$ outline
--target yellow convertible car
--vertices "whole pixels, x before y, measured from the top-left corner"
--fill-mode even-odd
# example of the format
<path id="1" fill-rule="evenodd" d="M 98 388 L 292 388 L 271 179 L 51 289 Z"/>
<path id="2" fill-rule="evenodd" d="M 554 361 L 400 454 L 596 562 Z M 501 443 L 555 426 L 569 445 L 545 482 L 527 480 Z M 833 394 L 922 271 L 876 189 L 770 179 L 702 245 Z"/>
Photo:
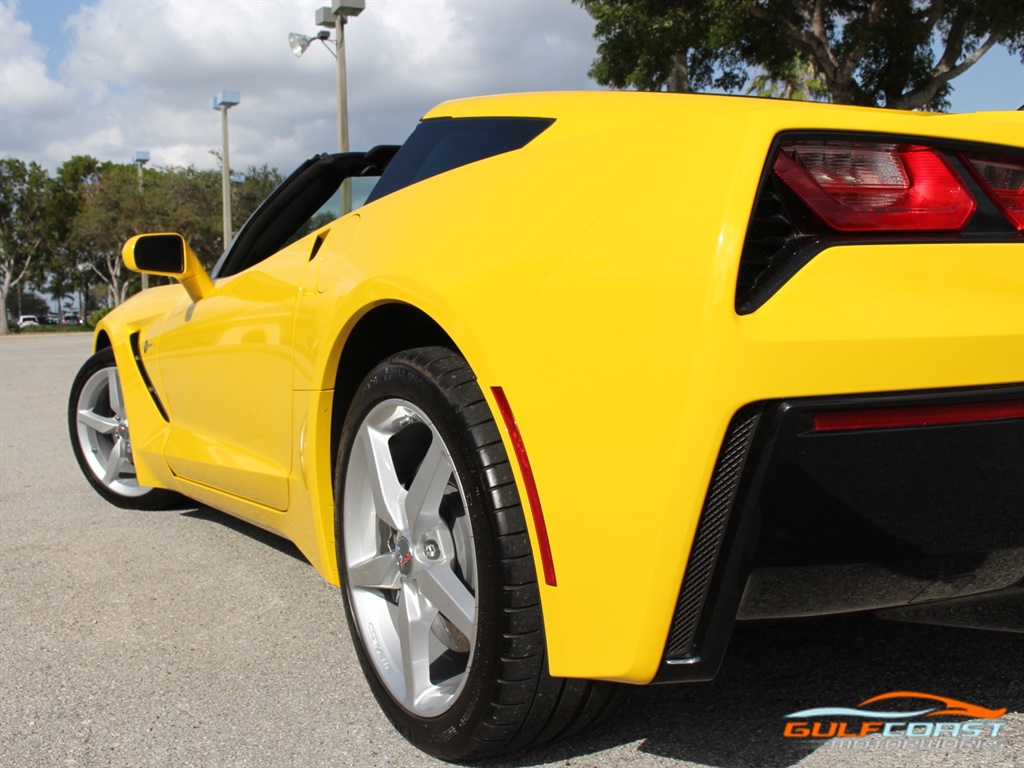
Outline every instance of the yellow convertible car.
<path id="1" fill-rule="evenodd" d="M 69 409 L 70 440 L 87 479 L 111 503 L 129 507 L 165 507 L 184 496 L 288 537 L 342 594 L 354 643 L 371 688 L 393 724 L 418 747 L 446 759 L 477 759 L 567 735 L 608 713 L 625 685 L 713 678 L 736 620 L 866 611 L 912 620 L 984 624 L 992 601 L 1021 600 L 1024 562 L 1024 112 L 938 115 L 733 97 L 597 92 L 498 96 L 445 103 L 428 113 L 404 146 L 314 157 L 281 185 L 246 223 L 209 275 L 179 234 L 140 234 L 123 249 L 129 268 L 179 281 L 144 291 L 106 316 L 95 331 L 95 353 L 74 382 Z M 364 206 L 317 227 L 311 219 L 347 178 L 373 185 Z"/>

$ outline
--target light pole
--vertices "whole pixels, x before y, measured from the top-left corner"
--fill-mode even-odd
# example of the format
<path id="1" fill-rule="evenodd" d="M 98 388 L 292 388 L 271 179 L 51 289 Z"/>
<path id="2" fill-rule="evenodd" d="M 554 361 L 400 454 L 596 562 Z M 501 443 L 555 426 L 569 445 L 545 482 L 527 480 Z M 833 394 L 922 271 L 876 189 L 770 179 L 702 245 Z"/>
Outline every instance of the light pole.
<path id="1" fill-rule="evenodd" d="M 138 150 L 133 153 L 132 160 L 133 164 L 136 164 L 138 171 L 138 181 L 140 200 L 143 194 L 143 166 L 150 161 L 150 155 L 149 151 L 143 150 Z M 149 289 L 149 275 L 142 272 L 141 281 L 142 290 Z"/>
<path id="2" fill-rule="evenodd" d="M 337 91 L 337 114 L 338 148 L 339 152 L 349 152 L 349 139 L 347 105 L 347 80 L 344 41 L 344 28 L 348 18 L 358 16 L 365 8 L 365 0 L 332 0 L 331 8 L 323 7 L 316 11 L 315 21 L 317 25 L 335 30 L 335 55 L 337 67 L 336 87 Z M 297 57 L 301 56 L 314 40 L 319 40 L 328 48 L 329 32 L 321 31 L 314 38 L 292 32 L 289 36 L 289 43 L 293 52 Z M 351 190 L 350 181 L 346 180 L 342 186 L 341 215 L 351 211 Z"/>
<path id="3" fill-rule="evenodd" d="M 211 108 L 220 110 L 222 125 L 222 195 L 223 229 L 224 248 L 226 250 L 231 241 L 232 234 L 230 186 L 230 173 L 228 127 L 228 109 L 240 103 L 240 93 L 236 91 L 220 91 L 217 95 L 211 98 Z"/>

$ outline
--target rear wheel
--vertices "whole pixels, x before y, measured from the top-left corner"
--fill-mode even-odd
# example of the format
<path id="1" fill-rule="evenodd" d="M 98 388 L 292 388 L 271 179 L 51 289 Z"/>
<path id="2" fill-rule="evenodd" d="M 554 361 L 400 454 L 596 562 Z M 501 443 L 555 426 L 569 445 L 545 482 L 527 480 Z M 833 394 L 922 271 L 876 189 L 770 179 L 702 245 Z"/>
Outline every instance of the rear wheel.
<path id="1" fill-rule="evenodd" d="M 342 435 L 336 479 L 336 535 L 347 617 L 364 672 L 380 705 L 399 731 L 422 750 L 448 760 L 478 759 L 540 743 L 581 728 L 606 713 L 620 687 L 605 683 L 550 678 L 546 670 L 545 647 L 536 573 L 522 509 L 508 458 L 487 404 L 466 361 L 446 349 L 431 347 L 400 353 L 381 363 L 364 381 L 350 409 Z"/>
<path id="2" fill-rule="evenodd" d="M 110 503 L 120 507 L 142 509 L 163 509 L 180 502 L 182 498 L 174 492 L 138 485 L 119 378 L 112 350 L 107 348 L 93 355 L 83 366 L 72 385 L 68 411 L 68 425 L 74 453 L 80 467 L 93 488 Z"/>

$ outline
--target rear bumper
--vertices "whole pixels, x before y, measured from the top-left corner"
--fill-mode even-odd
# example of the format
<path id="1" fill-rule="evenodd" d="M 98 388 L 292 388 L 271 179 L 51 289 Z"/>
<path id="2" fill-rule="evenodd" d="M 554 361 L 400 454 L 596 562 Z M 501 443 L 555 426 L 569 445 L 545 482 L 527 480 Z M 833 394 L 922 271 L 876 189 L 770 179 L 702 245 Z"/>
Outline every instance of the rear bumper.
<path id="1" fill-rule="evenodd" d="M 973 604 L 972 595 L 1019 594 L 1024 574 L 1024 419 L 1018 415 L 1024 385 L 921 392 L 799 399 L 752 404 L 738 411 L 726 434 L 701 515 L 656 682 L 712 679 L 721 663 L 734 621 L 890 609 L 894 617 L 914 618 L 922 607 L 934 608 L 948 601 Z M 898 426 L 879 427 L 878 415 L 892 413 Z M 924 620 L 940 620 L 942 612 L 930 610 Z M 916 424 L 925 413 L 932 423 Z"/>

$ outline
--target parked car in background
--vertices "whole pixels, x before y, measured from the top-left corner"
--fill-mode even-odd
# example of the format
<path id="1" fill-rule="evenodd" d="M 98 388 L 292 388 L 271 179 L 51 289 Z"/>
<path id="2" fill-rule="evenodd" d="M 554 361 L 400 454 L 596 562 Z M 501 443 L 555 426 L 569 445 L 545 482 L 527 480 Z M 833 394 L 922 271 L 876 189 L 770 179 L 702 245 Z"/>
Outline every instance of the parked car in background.
<path id="1" fill-rule="evenodd" d="M 18 321 L 18 326 L 22 327 L 39 324 L 39 319 L 36 315 L 27 314 L 21 315 Z"/>
<path id="2" fill-rule="evenodd" d="M 105 315 L 70 394 L 67 426 L 81 469 L 98 493 L 121 507 L 160 507 L 183 495 L 289 537 L 329 583 L 340 585 L 352 637 L 371 690 L 397 729 L 419 747 L 447 760 L 473 761 L 573 733 L 609 714 L 623 686 L 712 679 L 722 664 L 734 622 L 867 611 L 923 622 L 980 621 L 987 600 L 1019 600 L 1024 579 L 1024 112 L 950 115 L 723 96 L 596 92 L 511 95 L 449 102 L 430 111 L 403 146 L 313 157 L 267 198 L 209 274 L 180 234 L 137 235 L 122 251 L 129 268 L 181 282 L 144 291 Z M 344 180 L 380 177 L 364 206 L 329 223 L 314 217 Z"/>
<path id="3" fill-rule="evenodd" d="M 61 320 L 62 324 L 80 324 L 81 320 L 78 314 L 73 312 L 69 312 L 64 314 Z"/>

